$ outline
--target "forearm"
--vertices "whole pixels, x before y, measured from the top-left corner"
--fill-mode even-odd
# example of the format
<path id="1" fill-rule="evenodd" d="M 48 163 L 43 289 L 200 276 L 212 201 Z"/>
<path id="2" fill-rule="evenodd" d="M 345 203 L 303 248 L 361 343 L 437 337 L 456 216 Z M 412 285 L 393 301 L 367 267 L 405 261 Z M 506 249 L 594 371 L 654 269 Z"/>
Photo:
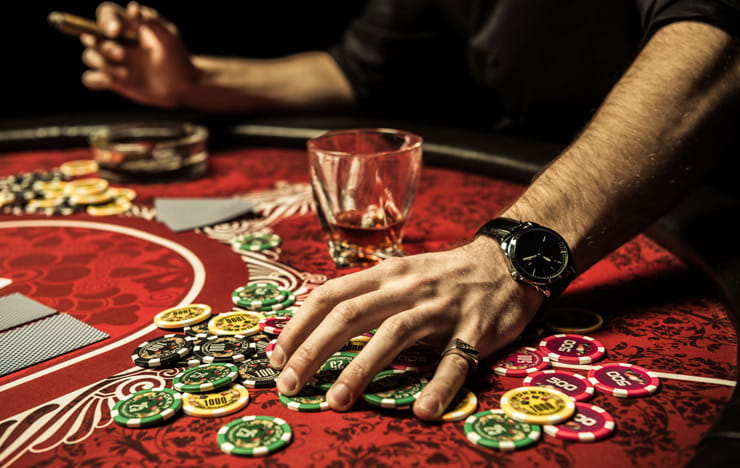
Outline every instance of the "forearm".
<path id="1" fill-rule="evenodd" d="M 354 101 L 352 90 L 344 76 L 331 57 L 323 52 L 310 52 L 277 59 L 253 59 L 195 56 L 192 61 L 197 71 L 195 79 L 183 98 L 182 106 L 207 111 L 224 112 L 271 110 L 297 110 L 334 108 L 351 106 Z"/>
<path id="2" fill-rule="evenodd" d="M 735 128 L 740 90 L 740 57 L 737 44 L 725 33 L 707 25 L 686 22 L 668 25 L 657 32 L 607 98 L 591 122 L 570 147 L 536 178 L 526 191 L 503 215 L 538 222 L 559 231 L 572 247 L 579 273 L 651 224 L 701 180 L 726 145 L 737 140 Z"/>

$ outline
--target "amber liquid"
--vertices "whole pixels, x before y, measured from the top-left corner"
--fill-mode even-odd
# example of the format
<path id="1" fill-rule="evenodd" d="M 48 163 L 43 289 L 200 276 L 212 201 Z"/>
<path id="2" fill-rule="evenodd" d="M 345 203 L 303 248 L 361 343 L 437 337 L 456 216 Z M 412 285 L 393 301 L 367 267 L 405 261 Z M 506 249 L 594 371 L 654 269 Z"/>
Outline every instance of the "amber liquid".
<path id="1" fill-rule="evenodd" d="M 367 252 L 380 252 L 388 250 L 394 250 L 400 245 L 401 233 L 405 220 L 387 216 L 385 218 L 371 217 L 359 210 L 340 212 L 335 217 L 335 222 L 331 223 L 332 241 L 341 244 L 351 244 Z"/>

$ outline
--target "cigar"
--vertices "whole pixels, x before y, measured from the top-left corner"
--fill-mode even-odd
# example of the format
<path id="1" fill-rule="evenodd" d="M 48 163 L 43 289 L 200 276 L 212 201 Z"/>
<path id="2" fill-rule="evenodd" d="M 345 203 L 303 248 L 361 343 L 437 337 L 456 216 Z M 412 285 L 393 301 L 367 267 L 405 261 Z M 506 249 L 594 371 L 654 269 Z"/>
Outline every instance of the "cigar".
<path id="1" fill-rule="evenodd" d="M 124 31 L 119 37 L 113 38 L 106 36 L 98 24 L 92 20 L 71 14 L 67 13 L 54 11 L 49 14 L 47 19 L 50 24 L 62 33 L 78 37 L 84 33 L 92 35 L 99 39 L 115 40 L 124 44 L 132 45 L 138 42 L 136 35 L 133 31 Z"/>

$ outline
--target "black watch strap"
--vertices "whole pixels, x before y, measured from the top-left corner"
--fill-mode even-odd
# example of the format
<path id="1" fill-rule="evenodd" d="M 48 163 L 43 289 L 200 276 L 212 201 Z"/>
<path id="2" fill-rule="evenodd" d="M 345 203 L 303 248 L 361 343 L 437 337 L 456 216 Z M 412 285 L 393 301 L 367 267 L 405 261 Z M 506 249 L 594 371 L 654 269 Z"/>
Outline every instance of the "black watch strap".
<path id="1" fill-rule="evenodd" d="M 501 242 L 505 239 L 522 224 L 521 222 L 510 218 L 500 217 L 499 218 L 495 218 L 487 222 L 477 230 L 476 236 L 481 235 L 485 235 L 493 238 Z"/>

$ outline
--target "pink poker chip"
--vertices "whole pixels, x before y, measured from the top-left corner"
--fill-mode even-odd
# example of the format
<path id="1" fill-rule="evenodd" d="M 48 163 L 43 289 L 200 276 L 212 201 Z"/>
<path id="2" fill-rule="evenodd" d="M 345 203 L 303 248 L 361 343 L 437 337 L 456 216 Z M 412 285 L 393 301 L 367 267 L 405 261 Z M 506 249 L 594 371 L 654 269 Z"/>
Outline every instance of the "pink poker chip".
<path id="1" fill-rule="evenodd" d="M 573 334 L 557 334 L 543 338 L 539 344 L 540 351 L 547 355 L 551 361 L 569 364 L 587 364 L 595 362 L 601 359 L 605 356 L 605 347 L 600 341 L 588 336 Z"/>
<path id="2" fill-rule="evenodd" d="M 638 397 L 650 395 L 656 392 L 660 384 L 658 377 L 652 372 L 642 367 L 636 365 L 625 363 L 610 363 L 612 364 L 598 365 L 591 369 L 588 374 L 588 378 L 595 388 L 601 392 L 621 398 Z"/>
<path id="3" fill-rule="evenodd" d="M 523 347 L 516 350 L 505 358 L 498 361 L 494 368 L 495 373 L 503 376 L 520 377 L 524 377 L 535 372 L 546 369 L 550 366 L 549 358 L 535 348 L 531 347 Z"/>
<path id="4" fill-rule="evenodd" d="M 266 333 L 273 335 L 279 335 L 284 327 L 291 318 L 292 317 L 279 317 L 276 316 L 272 317 L 267 317 L 259 321 L 259 328 Z"/>
<path id="5" fill-rule="evenodd" d="M 564 393 L 577 401 L 586 401 L 593 397 L 596 388 L 591 384 L 587 378 L 579 374 L 553 369 L 547 369 L 527 376 L 523 381 L 523 386 L 537 386 L 553 388 Z"/>
<path id="6" fill-rule="evenodd" d="M 615 428 L 615 420 L 607 411 L 595 405 L 581 402 L 577 402 L 574 416 L 566 422 L 555 425 L 544 425 L 543 429 L 546 434 L 563 440 L 589 442 L 604 439 L 614 432 Z"/>

